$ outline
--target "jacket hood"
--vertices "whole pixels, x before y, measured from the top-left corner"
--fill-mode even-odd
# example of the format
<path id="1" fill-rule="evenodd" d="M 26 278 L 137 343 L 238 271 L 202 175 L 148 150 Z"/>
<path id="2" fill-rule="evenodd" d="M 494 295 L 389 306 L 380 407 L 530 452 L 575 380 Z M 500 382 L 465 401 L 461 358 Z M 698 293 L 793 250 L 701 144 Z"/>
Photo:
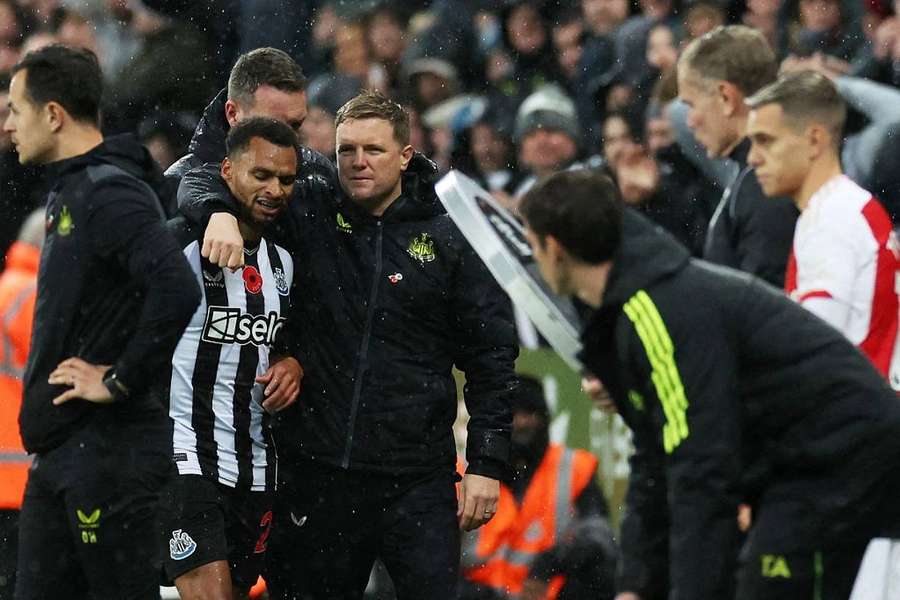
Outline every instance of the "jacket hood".
<path id="1" fill-rule="evenodd" d="M 622 240 L 613 259 L 613 263 L 603 300 L 604 306 L 623 304 L 638 291 L 683 269 L 690 260 L 690 252 L 664 230 L 630 208 L 626 207 L 623 214 Z"/>
<path id="2" fill-rule="evenodd" d="M 435 163 L 420 153 L 416 153 L 410 163 L 402 178 L 402 184 L 403 193 L 400 199 L 392 208 L 396 216 L 405 220 L 411 220 L 426 219 L 446 212 L 435 191 L 438 169 Z"/>
<path id="3" fill-rule="evenodd" d="M 161 199 L 166 194 L 165 183 L 162 172 L 158 165 L 148 151 L 133 134 L 122 134 L 105 138 L 101 144 L 84 154 L 52 164 L 50 168 L 53 173 L 60 175 L 69 171 L 90 166 L 105 164 L 110 164 L 149 184 Z"/>
<path id="4" fill-rule="evenodd" d="M 221 162 L 225 144 L 225 140 L 230 127 L 225 117 L 225 104 L 227 100 L 227 89 L 223 89 L 215 97 L 206 108 L 196 128 L 189 145 L 188 152 L 195 155 L 203 162 Z"/>

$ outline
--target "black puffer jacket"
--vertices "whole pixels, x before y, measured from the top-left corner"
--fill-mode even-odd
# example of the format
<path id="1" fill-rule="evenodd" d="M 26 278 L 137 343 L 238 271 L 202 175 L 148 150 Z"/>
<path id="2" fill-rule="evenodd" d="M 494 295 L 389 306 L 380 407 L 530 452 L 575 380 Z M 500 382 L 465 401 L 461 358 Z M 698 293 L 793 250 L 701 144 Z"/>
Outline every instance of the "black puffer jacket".
<path id="1" fill-rule="evenodd" d="M 604 382 L 634 436 L 635 450 L 623 523 L 619 591 L 633 591 L 646 600 L 731 598 L 738 537 L 735 515 L 742 491 L 742 474 L 763 464 L 770 468 L 760 491 L 752 538 L 757 547 L 785 553 L 826 549 L 863 542 L 897 520 L 876 506 L 893 500 L 890 482 L 896 481 L 900 451 L 900 406 L 894 393 L 864 355 L 839 332 L 756 277 L 695 260 L 670 237 L 631 210 L 625 210 L 621 245 L 616 253 L 600 309 L 593 313 L 583 334 L 583 363 Z"/>
<path id="2" fill-rule="evenodd" d="M 177 191 L 179 182 L 186 172 L 207 163 L 220 163 L 226 154 L 225 142 L 230 126 L 225 117 L 225 104 L 227 100 L 227 89 L 222 89 L 205 109 L 203 115 L 196 128 L 188 149 L 188 153 L 171 165 L 165 172 L 168 185 L 166 189 L 171 189 L 173 194 Z M 323 155 L 305 147 L 299 147 L 298 164 L 299 172 L 304 175 L 321 175 L 328 177 L 334 170 L 333 164 Z M 173 217 L 177 212 L 178 205 L 176 196 L 161 198 L 168 217 Z"/>
<path id="3" fill-rule="evenodd" d="M 514 389 L 517 346 L 509 301 L 446 213 L 433 191 L 433 164 L 420 156 L 412 162 L 427 166 L 426 173 L 406 173 L 401 196 L 378 218 L 341 197 L 334 172 L 328 177 L 310 175 L 298 183 L 288 211 L 279 224 L 282 230 L 269 234 L 290 249 L 295 260 L 294 297 L 298 313 L 290 317 L 299 328 L 291 355 L 302 357 L 305 374 L 300 402 L 282 414 L 275 436 L 280 455 L 314 459 L 345 468 L 413 475 L 454 466 L 455 450 L 451 427 L 456 415 L 456 385 L 451 371 L 454 365 L 466 374 L 466 402 L 471 418 L 468 427 L 468 471 L 499 479 L 507 462 L 511 417 L 507 397 Z M 234 199 L 223 189 L 215 167 L 209 166 L 187 173 L 178 192 L 182 211 L 195 221 L 203 221 L 212 210 L 222 210 L 221 197 Z"/>

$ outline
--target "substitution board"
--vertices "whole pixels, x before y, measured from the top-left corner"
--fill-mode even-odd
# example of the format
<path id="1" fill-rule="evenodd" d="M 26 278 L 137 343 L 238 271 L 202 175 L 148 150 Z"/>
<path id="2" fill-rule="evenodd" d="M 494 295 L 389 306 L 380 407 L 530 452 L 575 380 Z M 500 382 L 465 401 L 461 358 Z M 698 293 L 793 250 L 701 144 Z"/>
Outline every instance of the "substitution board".
<path id="1" fill-rule="evenodd" d="M 450 216 L 501 286 L 519 309 L 525 312 L 540 333 L 573 370 L 580 371 L 582 366 L 576 356 L 581 349 L 579 338 L 579 319 L 570 300 L 554 294 L 542 280 L 528 243 L 525 238 L 523 226 L 485 190 L 470 178 L 457 171 L 451 171 L 435 185 L 437 194 Z"/>

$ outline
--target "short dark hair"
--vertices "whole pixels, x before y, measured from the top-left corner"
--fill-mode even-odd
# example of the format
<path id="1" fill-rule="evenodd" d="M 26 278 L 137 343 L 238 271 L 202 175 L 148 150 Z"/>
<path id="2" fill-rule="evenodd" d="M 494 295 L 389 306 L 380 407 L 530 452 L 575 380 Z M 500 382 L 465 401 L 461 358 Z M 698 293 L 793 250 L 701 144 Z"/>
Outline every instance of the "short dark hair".
<path id="1" fill-rule="evenodd" d="M 103 76 L 96 56 L 90 50 L 54 44 L 28 53 L 12 69 L 13 75 L 22 71 L 27 71 L 25 91 L 27 96 L 34 104 L 42 106 L 50 102 L 55 102 L 62 106 L 73 119 L 99 126 L 100 120 L 100 108 L 103 91 Z"/>
<path id="2" fill-rule="evenodd" d="M 376 90 L 365 90 L 340 107 L 336 115 L 335 127 L 349 120 L 375 118 L 385 120 L 391 124 L 395 140 L 403 146 L 409 145 L 410 135 L 410 121 L 408 112 L 399 104 L 391 100 Z"/>
<path id="3" fill-rule="evenodd" d="M 253 106 L 255 93 L 259 87 L 266 85 L 284 92 L 294 93 L 306 90 L 307 80 L 300 66 L 284 51 L 269 47 L 255 49 L 240 56 L 231 70 L 228 82 L 228 98 L 249 107 Z"/>
<path id="4" fill-rule="evenodd" d="M 613 258 L 621 239 L 623 209 L 619 191 L 611 178 L 602 172 L 586 169 L 559 172 L 539 182 L 526 193 L 521 202 L 519 209 L 529 228 L 542 240 L 549 235 L 555 237 L 567 251 L 577 258 L 591 264 L 603 263 Z"/>
<path id="5" fill-rule="evenodd" d="M 251 140 L 255 138 L 261 138 L 277 146 L 297 150 L 297 137 L 293 130 L 283 122 L 266 117 L 253 117 L 242 120 L 230 129 L 226 139 L 226 154 L 229 158 L 233 159 L 244 152 L 249 148 Z"/>
<path id="6" fill-rule="evenodd" d="M 720 26 L 691 42 L 682 53 L 678 63 L 679 70 L 686 68 L 704 80 L 729 82 L 738 88 L 745 96 L 753 94 L 776 79 L 778 68 L 778 63 L 774 52 L 763 34 L 759 31 L 743 25 Z"/>
<path id="7" fill-rule="evenodd" d="M 783 74 L 773 83 L 765 87 L 744 101 L 750 109 L 756 109 L 766 105 L 773 104 L 781 106 L 784 115 L 794 128 L 804 128 L 812 123 L 818 123 L 827 127 L 836 145 L 840 145 L 844 125 L 847 113 L 846 104 L 832 81 L 820 73 L 809 70 Z"/>

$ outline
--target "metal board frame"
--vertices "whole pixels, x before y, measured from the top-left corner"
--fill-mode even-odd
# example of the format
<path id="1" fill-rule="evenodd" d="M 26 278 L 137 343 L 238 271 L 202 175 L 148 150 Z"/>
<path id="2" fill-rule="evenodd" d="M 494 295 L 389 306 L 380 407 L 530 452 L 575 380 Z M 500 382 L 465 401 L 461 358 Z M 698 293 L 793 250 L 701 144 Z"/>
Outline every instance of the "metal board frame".
<path id="1" fill-rule="evenodd" d="M 437 194 L 450 216 L 501 286 L 520 309 L 526 313 L 540 333 L 573 370 L 581 371 L 582 366 L 576 355 L 582 349 L 579 337 L 580 324 L 571 301 L 554 294 L 543 281 L 525 236 L 523 225 L 472 179 L 453 169 L 435 185 Z"/>

